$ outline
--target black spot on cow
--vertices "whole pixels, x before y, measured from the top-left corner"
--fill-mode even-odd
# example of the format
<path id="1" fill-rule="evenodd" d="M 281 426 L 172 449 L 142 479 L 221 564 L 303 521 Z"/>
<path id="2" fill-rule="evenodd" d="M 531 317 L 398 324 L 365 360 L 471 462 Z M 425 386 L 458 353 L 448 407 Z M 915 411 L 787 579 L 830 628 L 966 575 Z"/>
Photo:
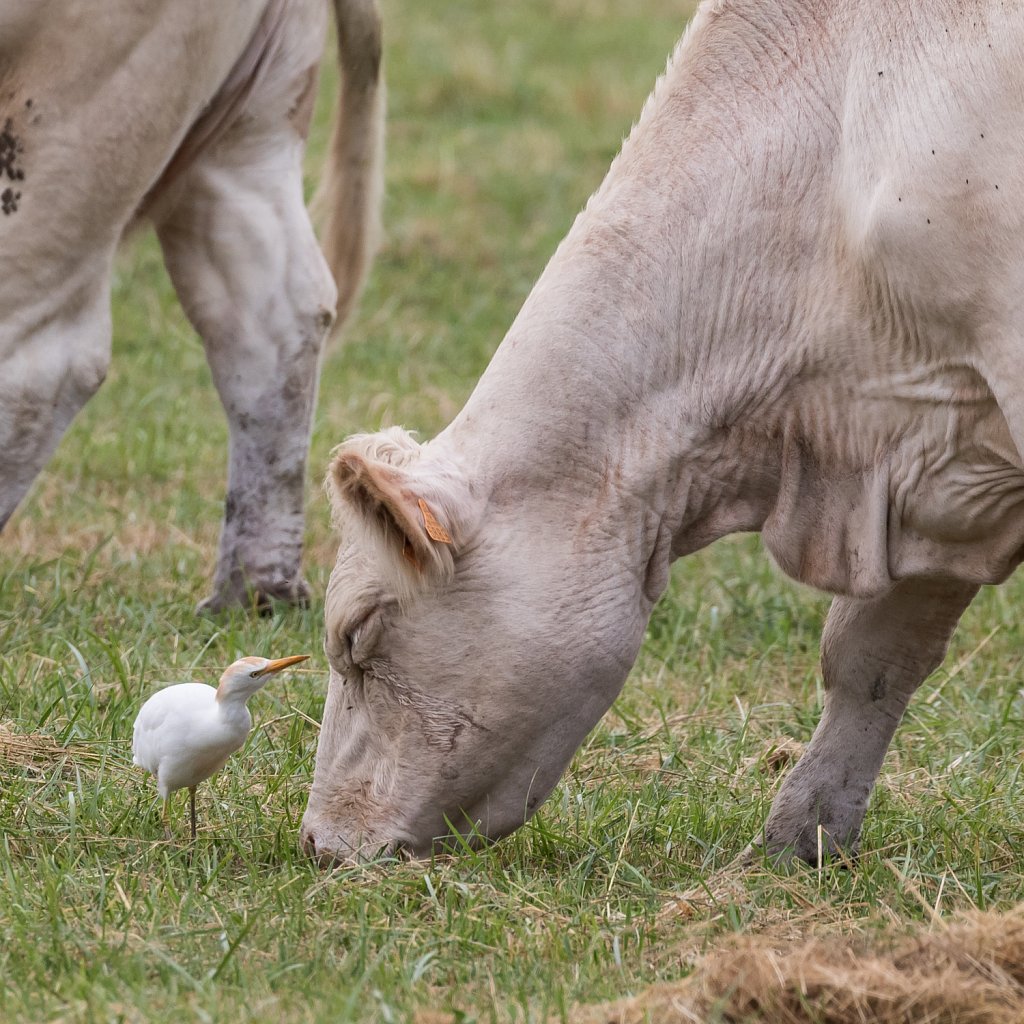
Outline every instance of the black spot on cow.
<path id="1" fill-rule="evenodd" d="M 872 702 L 878 702 L 885 698 L 887 691 L 887 683 L 884 675 L 879 674 L 873 682 L 870 694 Z"/>
<path id="2" fill-rule="evenodd" d="M 0 132 L 0 176 L 6 173 L 9 178 L 14 179 L 18 167 L 19 157 L 23 150 L 23 146 L 18 136 L 13 132 L 13 121 L 9 117 L 5 122 L 3 128 Z"/>
<path id="3" fill-rule="evenodd" d="M 0 133 L 0 180 L 5 176 L 11 181 L 22 182 L 25 178 L 25 172 L 20 160 L 24 149 L 20 139 L 15 132 L 12 119 L 7 118 Z M 17 211 L 21 192 L 8 187 L 0 195 L 0 208 L 5 216 Z"/>

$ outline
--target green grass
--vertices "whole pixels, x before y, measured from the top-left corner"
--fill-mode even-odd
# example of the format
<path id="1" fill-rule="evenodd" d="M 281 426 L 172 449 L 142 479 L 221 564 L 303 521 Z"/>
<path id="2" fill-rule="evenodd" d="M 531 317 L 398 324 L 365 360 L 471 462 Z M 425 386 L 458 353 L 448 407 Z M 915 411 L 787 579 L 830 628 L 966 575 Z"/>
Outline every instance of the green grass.
<path id="1" fill-rule="evenodd" d="M 31 737 L 34 747 L 0 747 L 0 1019 L 7 1021 L 401 1021 L 423 1008 L 463 1010 L 467 1020 L 536 1020 L 681 975 L 715 938 L 743 929 L 778 934 L 900 926 L 963 907 L 1003 907 L 1022 898 L 1022 765 L 1020 583 L 985 592 L 967 614 L 945 665 L 925 685 L 894 742 L 865 827 L 862 859 L 852 873 L 742 871 L 731 862 L 762 824 L 778 779 L 771 752 L 808 740 L 821 698 L 816 647 L 827 602 L 780 579 L 752 537 L 725 542 L 678 565 L 625 694 L 588 740 L 542 812 L 514 837 L 486 851 L 424 863 L 321 874 L 296 848 L 325 690 L 321 604 L 263 619 L 198 620 L 191 611 L 210 583 L 223 492 L 226 431 L 198 342 L 178 310 L 151 237 L 140 238 L 121 255 L 114 292 L 114 368 L 0 542 L 0 729 Z M 626 6 L 602 0 L 419 3 L 386 2 L 390 113 L 385 246 L 346 342 L 325 364 L 311 458 L 308 576 L 322 595 L 334 551 L 319 481 L 329 449 L 347 433 L 397 422 L 432 435 L 458 410 L 553 248 L 603 174 L 686 20 L 686 4 L 659 0 Z M 252 702 L 257 725 L 246 748 L 200 796 L 200 839 L 191 847 L 180 794 L 177 841 L 164 841 L 155 789 L 130 769 L 130 724 L 157 680 L 215 677 L 236 655 L 314 653 L 313 668 L 281 678 Z M 320 104 L 310 155 L 311 186 L 326 135 L 329 104 Z"/>

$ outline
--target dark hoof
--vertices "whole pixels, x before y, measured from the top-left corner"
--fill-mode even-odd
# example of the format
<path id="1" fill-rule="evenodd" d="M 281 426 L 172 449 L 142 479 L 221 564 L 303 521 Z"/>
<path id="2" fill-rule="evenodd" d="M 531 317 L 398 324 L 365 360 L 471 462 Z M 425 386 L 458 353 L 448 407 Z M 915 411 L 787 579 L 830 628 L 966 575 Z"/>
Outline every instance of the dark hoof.
<path id="1" fill-rule="evenodd" d="M 231 608 L 242 608 L 261 616 L 269 616 L 281 605 L 304 608 L 310 604 L 311 590 L 305 580 L 300 577 L 297 581 L 287 581 L 276 584 L 241 587 L 228 587 L 216 592 L 198 604 L 195 612 L 200 615 L 211 616 L 220 614 Z"/>
<path id="2" fill-rule="evenodd" d="M 858 856 L 857 848 L 845 849 L 830 841 L 823 842 L 819 850 L 818 844 L 801 841 L 791 844 L 786 844 L 769 839 L 766 843 L 751 843 L 740 855 L 739 860 L 743 867 L 765 866 L 773 870 L 795 868 L 806 866 L 817 869 L 853 869 Z"/>

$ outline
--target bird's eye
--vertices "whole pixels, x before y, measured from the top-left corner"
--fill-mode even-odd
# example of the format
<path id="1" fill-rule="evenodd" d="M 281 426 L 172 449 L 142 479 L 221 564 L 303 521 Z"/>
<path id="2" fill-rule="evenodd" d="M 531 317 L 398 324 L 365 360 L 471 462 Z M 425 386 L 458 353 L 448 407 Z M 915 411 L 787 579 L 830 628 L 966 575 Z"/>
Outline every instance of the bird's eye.
<path id="1" fill-rule="evenodd" d="M 255 670 L 250 673 L 250 678 L 254 678 L 258 677 L 259 674 L 259 670 Z"/>

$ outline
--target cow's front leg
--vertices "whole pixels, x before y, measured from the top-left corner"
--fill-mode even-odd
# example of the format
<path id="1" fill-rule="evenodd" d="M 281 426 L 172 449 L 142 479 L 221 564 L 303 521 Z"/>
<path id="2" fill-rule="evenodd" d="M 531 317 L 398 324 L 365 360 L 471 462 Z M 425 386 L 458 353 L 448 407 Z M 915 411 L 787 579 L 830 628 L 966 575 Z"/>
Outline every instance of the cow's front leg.
<path id="1" fill-rule="evenodd" d="M 822 668 L 825 691 L 823 715 L 804 755 L 786 778 L 772 805 L 764 833 L 768 852 L 775 856 L 796 856 L 812 864 L 837 853 L 854 854 L 869 797 L 889 743 L 915 689 L 943 660 L 954 627 L 978 588 L 958 582 L 929 580 L 902 582 L 886 595 L 870 601 L 836 597 L 829 612 L 822 639 Z"/>
<path id="2" fill-rule="evenodd" d="M 213 594 L 201 607 L 216 611 L 232 603 L 266 606 L 271 598 L 299 603 L 309 595 L 300 566 L 304 525 L 305 470 L 322 345 L 332 322 L 336 291 L 310 225 L 302 198 L 301 140 L 286 129 L 281 138 L 241 139 L 238 145 L 223 144 L 193 167 L 175 190 L 176 202 L 157 222 L 165 259 L 184 308 L 203 339 L 213 376 L 229 422 L 230 444 L 227 496 Z"/>

